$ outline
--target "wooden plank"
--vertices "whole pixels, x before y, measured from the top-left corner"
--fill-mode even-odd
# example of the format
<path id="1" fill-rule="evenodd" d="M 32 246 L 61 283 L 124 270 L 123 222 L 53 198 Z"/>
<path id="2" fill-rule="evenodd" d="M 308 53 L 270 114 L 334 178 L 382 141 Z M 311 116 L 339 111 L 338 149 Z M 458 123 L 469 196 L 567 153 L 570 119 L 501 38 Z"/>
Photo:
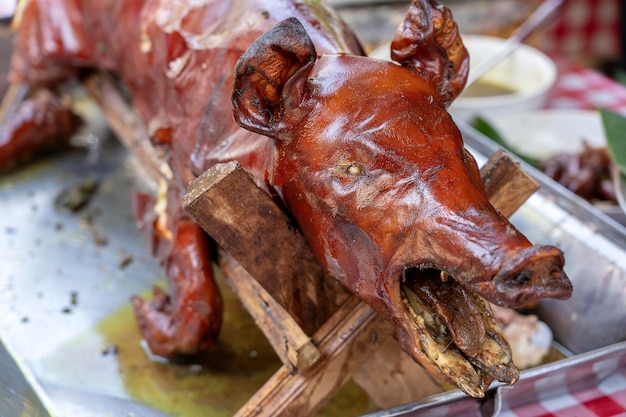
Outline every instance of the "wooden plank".
<path id="1" fill-rule="evenodd" d="M 285 367 L 281 367 L 266 383 L 238 412 L 234 417 L 302 417 L 312 415 L 324 405 L 347 381 L 356 370 L 391 336 L 393 331 L 390 325 L 378 315 L 367 305 L 355 297 L 351 297 L 323 327 L 312 337 L 322 355 L 322 360 L 301 372 L 293 374 Z"/>
<path id="2" fill-rule="evenodd" d="M 539 184 L 514 161 L 510 156 L 500 149 L 493 154 L 481 169 L 481 176 L 485 189 L 487 195 L 492 205 L 498 209 L 504 216 L 509 217 L 535 192 L 540 188 Z"/>
<path id="3" fill-rule="evenodd" d="M 320 359 L 320 353 L 309 336 L 304 333 L 290 314 L 239 264 L 230 255 L 223 253 L 220 264 L 228 283 L 236 294 L 257 325 L 267 338 L 283 364 L 291 374 L 308 368 Z"/>
<path id="4" fill-rule="evenodd" d="M 99 104 L 110 127 L 125 147 L 140 159 L 152 178 L 156 180 L 161 179 L 168 181 L 173 178 L 171 170 L 163 158 L 152 145 L 149 139 L 149 133 L 142 120 L 137 113 L 135 109 L 124 100 L 113 80 L 104 73 L 95 73 L 83 81 L 84 86 L 95 101 Z"/>
<path id="5" fill-rule="evenodd" d="M 373 404 L 381 409 L 385 409 L 412 402 L 443 391 L 443 386 L 422 367 L 417 363 L 401 349 L 395 337 L 391 337 L 381 344 L 380 348 L 359 367 L 353 374 L 353 379 L 368 395 Z"/>
<path id="6" fill-rule="evenodd" d="M 295 225 L 264 190 L 260 189 L 238 163 L 234 161 L 216 165 L 191 182 L 182 201 L 183 207 L 191 216 L 220 246 L 240 263 L 278 303 L 290 313 L 306 333 L 310 335 L 316 331 L 348 296 L 335 280 L 328 279 L 312 253 L 306 241 Z"/>
<path id="7" fill-rule="evenodd" d="M 12 83 L 11 82 L 0 103 L 0 124 L 3 124 L 13 115 L 20 103 L 24 101 L 28 95 L 30 89 L 29 85 Z"/>

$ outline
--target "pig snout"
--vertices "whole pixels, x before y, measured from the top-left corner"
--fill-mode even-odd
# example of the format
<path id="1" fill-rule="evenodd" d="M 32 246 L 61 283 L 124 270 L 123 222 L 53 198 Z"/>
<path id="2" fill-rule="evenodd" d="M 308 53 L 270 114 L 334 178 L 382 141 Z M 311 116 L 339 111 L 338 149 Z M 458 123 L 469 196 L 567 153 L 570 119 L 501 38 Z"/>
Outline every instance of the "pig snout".
<path id="1" fill-rule="evenodd" d="M 431 216 L 435 209 L 427 210 L 432 214 L 426 219 L 416 219 L 411 231 L 404 234 L 407 238 L 396 250 L 390 266 L 395 270 L 412 268 L 441 270 L 444 278 L 449 276 L 467 289 L 476 293 L 494 304 L 514 308 L 530 305 L 543 298 L 567 299 L 572 295 L 572 285 L 564 271 L 564 257 L 562 252 L 554 246 L 534 246 L 503 216 L 475 195 L 474 206 L 468 210 L 461 197 L 456 200 L 457 204 L 439 205 L 437 216 Z"/>
<path id="2" fill-rule="evenodd" d="M 563 270 L 564 260 L 562 252 L 554 246 L 536 246 L 525 249 L 507 260 L 493 280 L 493 289 L 496 304 L 517 308 L 531 304 L 542 298 L 549 298 L 566 299 L 571 295 L 572 285 Z"/>
<path id="3" fill-rule="evenodd" d="M 439 224 L 439 231 L 445 230 L 451 246 L 440 253 L 455 254 L 441 261 L 442 267 L 451 260 L 450 271 L 460 284 L 477 293 L 492 303 L 511 308 L 517 308 L 530 305 L 544 298 L 568 299 L 572 292 L 572 285 L 564 271 L 564 255 L 557 247 L 546 245 L 534 246 L 504 217 L 495 211 L 487 208 L 486 210 L 476 210 L 470 215 L 460 216 L 464 223 L 453 221 L 451 225 L 444 222 Z"/>

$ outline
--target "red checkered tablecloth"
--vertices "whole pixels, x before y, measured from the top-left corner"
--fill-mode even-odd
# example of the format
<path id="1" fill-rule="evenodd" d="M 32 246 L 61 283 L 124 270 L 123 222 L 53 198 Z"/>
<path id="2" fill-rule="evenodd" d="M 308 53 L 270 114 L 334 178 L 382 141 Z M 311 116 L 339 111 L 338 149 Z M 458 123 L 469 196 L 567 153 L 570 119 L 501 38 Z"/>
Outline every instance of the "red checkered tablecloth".
<path id="1" fill-rule="evenodd" d="M 541 49 L 551 54 L 557 54 L 575 59 L 617 59 L 620 55 L 620 0 L 565 0 L 558 12 L 555 21 L 543 32 Z"/>
<path id="2" fill-rule="evenodd" d="M 597 386 L 587 389 L 572 393 L 566 392 L 559 395 L 546 398 L 538 398 L 536 402 L 510 410 L 503 410 L 497 417 L 626 417 L 626 368 L 622 368 L 612 375 L 599 382 Z M 536 394 L 541 397 L 541 392 Z"/>
<path id="3" fill-rule="evenodd" d="M 591 109 L 606 108 L 626 115 L 626 87 L 598 71 L 570 63 L 563 59 L 555 58 L 559 75 L 545 105 L 546 108 L 578 109 Z"/>
<path id="4" fill-rule="evenodd" d="M 532 390 L 532 395 L 537 399 L 529 404 L 509 409 L 502 410 L 497 417 L 626 417 L 626 367 L 623 367 L 612 375 L 603 380 L 599 380 L 593 387 L 577 391 L 572 389 L 572 384 L 563 384 L 563 392 L 556 396 L 552 390 L 549 395 L 542 399 L 542 387 Z M 598 71 L 573 64 L 566 60 L 557 58 L 558 78 L 544 107 L 555 109 L 591 109 L 606 108 L 626 115 L 626 87 Z"/>

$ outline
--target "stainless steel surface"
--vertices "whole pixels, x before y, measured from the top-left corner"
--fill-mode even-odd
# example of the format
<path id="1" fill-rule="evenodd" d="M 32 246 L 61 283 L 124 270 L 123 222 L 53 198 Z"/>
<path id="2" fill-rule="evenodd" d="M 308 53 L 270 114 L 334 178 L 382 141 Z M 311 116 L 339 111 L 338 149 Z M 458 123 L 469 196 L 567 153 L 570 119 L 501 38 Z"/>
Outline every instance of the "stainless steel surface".
<path id="1" fill-rule="evenodd" d="M 55 411 L 55 416 L 80 417 L 110 417 L 114 416 L 127 417 L 137 416 L 138 417 L 170 417 L 169 415 L 156 409 L 149 407 L 134 400 L 87 390 L 83 389 L 72 389 L 57 385 L 43 385 L 43 389 L 53 405 L 52 407 Z"/>
<path id="2" fill-rule="evenodd" d="M 16 359 L 7 349 L 5 345 L 0 341 L 0 416 L 5 417 L 19 417 L 23 416 L 34 417 L 51 417 L 47 407 L 48 401 L 40 388 L 30 373 L 25 367 L 20 365 Z"/>
<path id="3" fill-rule="evenodd" d="M 622 215 L 626 215 L 626 174 L 622 173 L 616 164 L 613 168 L 612 176 L 613 175 L 615 189 L 619 207 Z"/>
<path id="4" fill-rule="evenodd" d="M 565 269 L 574 285 L 573 297 L 568 301 L 544 300 L 538 304 L 537 313 L 553 330 L 557 341 L 574 353 L 578 354 L 626 340 L 626 226 L 609 217 L 603 212 L 525 163 L 520 161 L 522 167 L 540 183 L 542 189 L 531 197 L 523 207 L 511 218 L 514 224 L 535 243 L 553 244 L 563 250 L 566 260 Z M 462 121 L 457 121 L 464 135 L 466 143 L 480 156 L 488 156 L 499 148 L 496 144 Z"/>
<path id="5" fill-rule="evenodd" d="M 111 406 L 115 398 L 123 400 L 126 407 L 108 408 L 106 412 L 123 409 L 129 411 L 140 408 L 145 416 L 163 416 L 144 407 L 139 407 L 128 398 L 114 355 L 102 355 L 107 343 L 94 326 L 128 302 L 131 295 L 144 292 L 161 276 L 161 269 L 148 252 L 146 242 L 136 229 L 131 209 L 130 189 L 148 189 L 143 182 L 141 170 L 116 141 L 104 134 L 97 157 L 93 157 L 94 148 L 78 149 L 37 162 L 17 172 L 0 177 L 0 302 L 0 339 L 24 362 L 24 367 L 55 394 L 56 400 L 51 402 L 54 415 L 84 417 L 99 414 L 64 412 L 69 409 L 96 410 L 106 398 Z M 55 197 L 65 188 L 74 186 L 90 176 L 100 179 L 99 191 L 83 212 L 75 213 L 55 207 Z M 91 393 L 91 402 L 69 404 L 81 398 Z M 9 383 L 17 389 L 16 379 Z"/>
<path id="6" fill-rule="evenodd" d="M 49 401 L 52 413 L 59 417 L 96 417 L 112 415 L 158 416 L 175 415 L 140 404 L 130 396 L 116 356 L 102 354 L 108 342 L 96 326 L 128 304 L 129 296 L 146 292 L 161 275 L 161 269 L 149 253 L 144 238 L 136 229 L 130 202 L 131 190 L 149 188 L 141 169 L 118 143 L 102 132 L 101 148 L 96 147 L 88 135 L 83 138 L 88 147 L 57 155 L 0 178 L 0 339 L 18 359 L 20 373 L 36 392 L 42 386 L 41 401 Z M 615 357 L 623 358 L 626 336 L 626 228 L 530 167 L 523 166 L 541 182 L 542 188 L 511 220 L 536 243 L 554 243 L 565 251 L 567 262 L 566 270 L 574 282 L 574 297 L 568 301 L 544 301 L 536 311 L 554 330 L 557 340 L 575 354 L 572 358 L 524 372 L 521 381 L 512 388 L 495 388 L 490 390 L 493 400 L 486 402 L 496 408 L 496 399 L 512 404 L 525 394 L 524 381 L 544 380 L 583 368 L 581 364 L 596 361 L 615 364 Z M 481 416 L 480 403 L 455 390 L 401 408 L 388 410 L 371 416 L 447 415 Z M 100 189 L 84 212 L 73 213 L 56 208 L 54 202 L 58 193 L 92 175 L 100 179 Z M 496 145 L 459 121 L 467 142 L 480 163 L 495 150 Z M 12 368 L 3 359 L 0 365 L 0 388 L 5 392 L 17 389 L 18 377 L 2 380 Z M 0 401 L 6 397 L 0 391 Z M 424 409 L 432 414 L 420 414 Z"/>

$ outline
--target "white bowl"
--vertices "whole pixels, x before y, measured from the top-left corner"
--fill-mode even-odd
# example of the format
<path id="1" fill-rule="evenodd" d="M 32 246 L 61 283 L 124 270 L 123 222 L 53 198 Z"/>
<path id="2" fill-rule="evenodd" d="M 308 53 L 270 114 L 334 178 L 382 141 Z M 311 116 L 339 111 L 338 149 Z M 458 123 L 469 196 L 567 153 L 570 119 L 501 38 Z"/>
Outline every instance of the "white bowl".
<path id="1" fill-rule="evenodd" d="M 451 105 L 450 111 L 453 115 L 469 122 L 478 114 L 507 114 L 541 108 L 555 82 L 557 74 L 556 64 L 546 55 L 533 47 L 522 44 L 510 55 L 484 75 L 478 82 L 485 82 L 508 89 L 511 93 L 492 96 L 476 97 L 466 97 L 463 92 Z M 470 72 L 483 60 L 495 53 L 505 40 L 501 38 L 476 35 L 461 35 L 470 56 Z M 374 58 L 390 60 L 390 43 L 385 43 L 372 51 L 369 55 Z"/>
<path id="2" fill-rule="evenodd" d="M 510 55 L 480 78 L 476 83 L 484 83 L 501 87 L 511 92 L 503 94 L 482 96 L 467 96 L 467 89 L 451 104 L 450 111 L 454 116 L 470 121 L 478 114 L 506 114 L 537 109 L 541 108 L 555 82 L 557 74 L 556 64 L 546 55 L 533 47 L 522 44 Z M 474 35 L 463 35 L 462 39 L 470 55 L 470 73 L 483 60 L 494 54 L 505 41 L 500 38 Z"/>

